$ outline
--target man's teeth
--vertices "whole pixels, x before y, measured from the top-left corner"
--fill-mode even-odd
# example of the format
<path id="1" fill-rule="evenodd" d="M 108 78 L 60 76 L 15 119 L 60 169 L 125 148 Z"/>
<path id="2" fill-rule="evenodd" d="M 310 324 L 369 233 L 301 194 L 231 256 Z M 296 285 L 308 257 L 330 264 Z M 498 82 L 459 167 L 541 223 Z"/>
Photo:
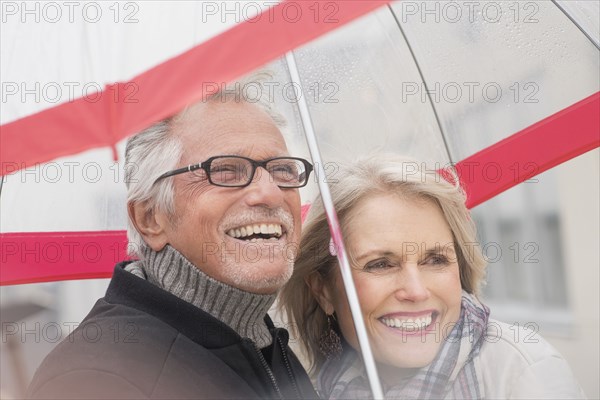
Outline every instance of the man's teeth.
<path id="1" fill-rule="evenodd" d="M 256 234 L 271 235 L 278 238 L 282 235 L 282 226 L 278 224 L 255 224 L 233 229 L 226 232 L 229 236 L 240 239 Z"/>
<path id="2" fill-rule="evenodd" d="M 432 322 L 432 315 L 430 314 L 429 316 L 414 318 L 401 319 L 399 318 L 381 318 L 381 320 L 386 326 L 394 328 L 398 328 L 407 331 L 415 331 L 427 328 Z"/>

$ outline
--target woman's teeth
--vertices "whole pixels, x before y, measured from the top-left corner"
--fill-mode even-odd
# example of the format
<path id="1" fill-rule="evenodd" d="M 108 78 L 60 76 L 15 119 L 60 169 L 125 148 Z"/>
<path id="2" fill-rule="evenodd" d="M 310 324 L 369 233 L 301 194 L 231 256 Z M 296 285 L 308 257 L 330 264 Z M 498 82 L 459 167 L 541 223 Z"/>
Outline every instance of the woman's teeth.
<path id="1" fill-rule="evenodd" d="M 379 318 L 385 325 L 389 327 L 396 328 L 406 331 L 416 331 L 424 329 L 431 325 L 432 321 L 432 314 L 423 317 L 415 318 L 389 318 L 385 317 Z"/>
<path id="2" fill-rule="evenodd" d="M 278 224 L 255 224 L 233 229 L 226 232 L 226 234 L 232 237 L 239 239 L 245 239 L 249 238 L 254 235 L 263 235 L 259 238 L 268 239 L 274 238 L 276 239 L 282 236 L 282 226 Z"/>

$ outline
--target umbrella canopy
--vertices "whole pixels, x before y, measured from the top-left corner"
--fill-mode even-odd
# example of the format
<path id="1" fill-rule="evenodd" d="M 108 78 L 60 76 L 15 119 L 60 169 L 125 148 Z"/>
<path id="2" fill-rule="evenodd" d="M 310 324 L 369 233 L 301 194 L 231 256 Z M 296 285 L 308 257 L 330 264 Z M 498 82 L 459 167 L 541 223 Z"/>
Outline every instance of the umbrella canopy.
<path id="1" fill-rule="evenodd" d="M 113 262 L 125 256 L 123 229 L 125 222 L 124 204 L 123 165 L 116 162 L 120 140 L 146 125 L 219 88 L 223 84 L 280 54 L 381 5 L 374 2 L 322 3 L 319 9 L 303 8 L 302 3 L 284 2 L 268 10 L 240 5 L 227 10 L 214 9 L 211 3 L 181 3 L 176 7 L 147 2 L 112 10 L 106 4 L 91 14 L 97 3 L 91 3 L 69 19 L 51 13 L 57 10 L 41 5 L 31 10 L 5 6 L 3 77 L 5 104 L 2 111 L 2 225 L 6 258 L 3 268 L 2 284 L 73 278 L 109 276 Z M 598 146 L 598 30 L 591 17 L 599 12 L 594 3 L 533 2 L 516 8 L 507 3 L 484 3 L 475 8 L 437 1 L 430 6 L 409 2 L 394 2 L 295 51 L 301 82 L 291 83 L 285 61 L 275 61 L 270 67 L 279 72 L 272 83 L 274 99 L 288 118 L 294 147 L 305 153 L 297 109 L 299 88 L 307 101 L 325 160 L 354 157 L 358 153 L 383 148 L 427 161 L 436 169 L 457 162 L 467 188 L 471 207 L 559 163 Z M 48 56 L 47 63 L 28 62 L 42 35 L 53 40 L 60 57 Z M 30 261 L 21 250 L 36 247 L 48 249 L 37 261 L 51 260 L 52 268 L 32 270 Z M 185 20 L 166 38 L 160 28 L 169 20 Z M 235 26 L 235 18 L 224 24 L 217 18 L 228 12 L 249 19 Z M 60 264 L 80 265 L 82 261 L 91 267 L 84 272 Z M 203 21 L 202 28 L 184 15 L 196 15 Z M 283 40 L 271 40 L 273 32 L 287 34 Z M 112 146 L 103 150 L 80 152 L 104 145 Z M 309 189 L 303 199 L 310 200 L 316 189 Z M 51 159 L 79 151 L 76 157 Z M 269 46 L 255 44 L 269 36 Z M 51 51 L 46 43 L 39 53 Z M 74 240 L 81 246 L 67 245 Z"/>
<path id="2" fill-rule="evenodd" d="M 221 85 L 270 61 L 269 69 L 275 70 L 273 100 L 289 120 L 287 138 L 295 155 L 308 154 L 302 132 L 308 129 L 297 106 L 305 100 L 322 156 L 322 172 L 336 173 L 331 161 L 383 148 L 426 161 L 434 170 L 456 163 L 467 188 L 470 206 L 475 206 L 521 182 L 599 145 L 598 6 L 593 2 L 544 1 L 523 3 L 485 2 L 470 5 L 453 2 L 337 2 L 282 2 L 278 4 L 236 3 L 228 9 L 211 2 L 84 3 L 81 9 L 38 4 L 27 9 L 25 3 L 3 3 L 2 48 L 2 169 L 1 206 L 2 264 L 1 285 L 69 279 L 109 277 L 115 262 L 126 258 L 124 168 L 122 161 L 123 139 L 150 124 L 217 90 Z M 272 60 L 293 49 L 299 78 L 293 81 L 287 60 Z M 317 192 L 316 183 L 302 193 L 304 203 L 310 201 Z"/>

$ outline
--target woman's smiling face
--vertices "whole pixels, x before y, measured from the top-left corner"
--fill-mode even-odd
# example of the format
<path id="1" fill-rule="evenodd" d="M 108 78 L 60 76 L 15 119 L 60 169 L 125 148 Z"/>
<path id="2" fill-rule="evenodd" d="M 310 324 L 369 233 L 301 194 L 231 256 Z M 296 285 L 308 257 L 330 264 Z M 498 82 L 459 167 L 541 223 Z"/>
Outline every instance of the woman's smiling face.
<path id="1" fill-rule="evenodd" d="M 346 245 L 352 261 L 353 276 L 374 355 L 378 363 L 399 368 L 417 368 L 430 364 L 436 355 L 445 337 L 449 334 L 460 315 L 462 291 L 452 232 L 439 206 L 431 200 L 408 198 L 392 194 L 383 194 L 369 197 L 363 200 L 351 211 L 346 229 Z M 326 301 L 335 311 L 344 337 L 353 347 L 358 349 L 358 343 L 339 270 L 329 288 L 325 287 L 321 302 Z"/>

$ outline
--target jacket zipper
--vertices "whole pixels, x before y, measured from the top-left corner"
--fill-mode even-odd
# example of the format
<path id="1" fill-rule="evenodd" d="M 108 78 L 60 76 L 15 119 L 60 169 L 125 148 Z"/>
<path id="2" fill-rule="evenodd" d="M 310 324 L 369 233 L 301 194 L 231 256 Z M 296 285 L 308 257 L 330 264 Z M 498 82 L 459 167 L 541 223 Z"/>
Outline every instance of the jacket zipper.
<path id="1" fill-rule="evenodd" d="M 256 344 L 253 344 L 255 349 L 258 354 L 261 363 L 263 367 L 267 372 L 271 381 L 272 385 L 280 399 L 284 400 L 284 398 L 278 386 L 275 378 L 267 362 L 262 353 Z"/>
<path id="2" fill-rule="evenodd" d="M 291 370 L 291 366 L 290 366 L 285 348 L 282 343 L 280 338 L 278 336 L 277 340 L 280 346 L 285 364 L 290 380 L 292 383 L 293 388 L 297 394 L 297 398 L 300 399 L 301 397 L 300 393 L 297 386 L 294 376 Z"/>

